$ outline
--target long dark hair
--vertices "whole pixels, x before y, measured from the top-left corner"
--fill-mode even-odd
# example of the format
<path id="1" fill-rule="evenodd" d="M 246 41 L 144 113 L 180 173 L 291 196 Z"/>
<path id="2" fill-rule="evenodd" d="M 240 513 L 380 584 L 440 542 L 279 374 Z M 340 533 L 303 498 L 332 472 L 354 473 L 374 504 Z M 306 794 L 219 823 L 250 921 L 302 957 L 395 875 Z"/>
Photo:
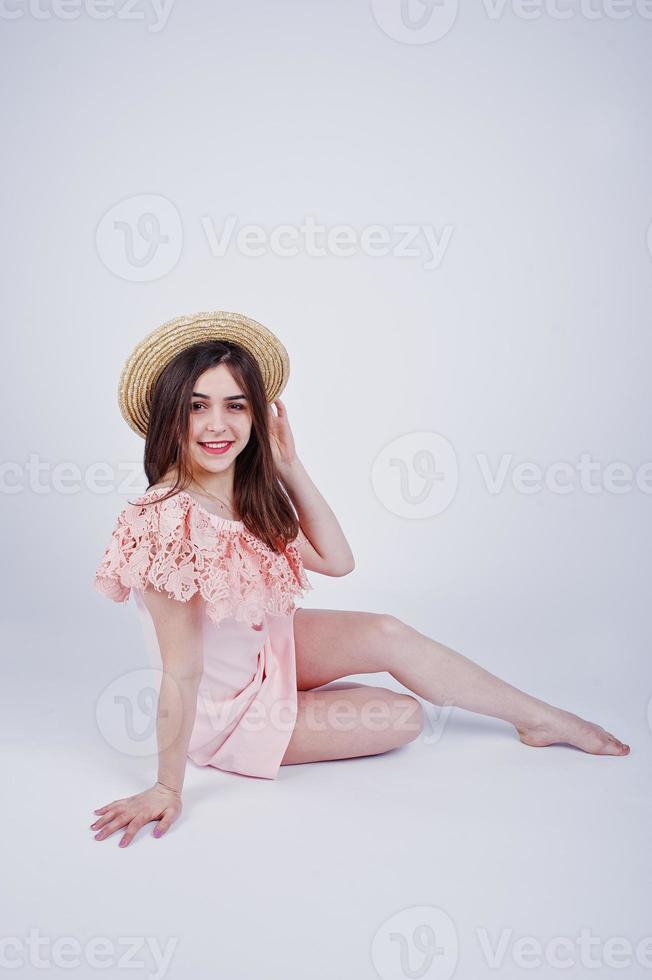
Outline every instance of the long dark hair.
<path id="1" fill-rule="evenodd" d="M 190 485 L 192 477 L 188 445 L 191 397 L 197 380 L 204 371 L 221 363 L 226 365 L 248 399 L 252 417 L 252 426 L 249 441 L 235 461 L 234 488 L 234 502 L 245 527 L 277 552 L 283 552 L 288 542 L 298 536 L 299 522 L 291 501 L 279 480 L 269 440 L 268 405 L 263 379 L 256 360 L 246 349 L 234 342 L 215 340 L 192 345 L 178 354 L 168 363 L 156 382 L 152 396 L 144 453 L 144 467 L 150 489 L 174 466 L 178 479 L 168 493 L 148 503 L 169 499 Z"/>

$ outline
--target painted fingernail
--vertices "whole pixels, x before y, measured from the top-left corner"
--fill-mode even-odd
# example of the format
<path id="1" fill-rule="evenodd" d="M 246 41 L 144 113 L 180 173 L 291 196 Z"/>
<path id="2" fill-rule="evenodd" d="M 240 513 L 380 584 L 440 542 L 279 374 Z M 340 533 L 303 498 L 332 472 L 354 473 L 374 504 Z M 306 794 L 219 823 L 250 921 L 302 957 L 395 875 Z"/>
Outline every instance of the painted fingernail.
<path id="1" fill-rule="evenodd" d="M 122 839 L 119 844 L 120 847 L 125 846 L 127 842 L 126 839 Z"/>
<path id="2" fill-rule="evenodd" d="M 161 836 L 161 832 L 159 828 L 156 828 L 153 832 L 153 836 L 158 838 L 159 837 Z"/>

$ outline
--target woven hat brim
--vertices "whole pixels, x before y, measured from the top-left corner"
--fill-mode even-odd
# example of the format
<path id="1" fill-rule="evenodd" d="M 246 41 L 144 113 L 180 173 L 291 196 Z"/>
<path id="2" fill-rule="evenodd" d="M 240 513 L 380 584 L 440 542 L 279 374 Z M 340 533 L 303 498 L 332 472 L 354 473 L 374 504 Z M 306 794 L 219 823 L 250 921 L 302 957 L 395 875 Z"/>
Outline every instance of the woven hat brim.
<path id="1" fill-rule="evenodd" d="M 249 351 L 258 363 L 263 378 L 268 404 L 278 397 L 286 386 L 290 369 L 289 355 L 280 340 L 267 328 L 243 314 L 223 311 L 213 311 L 178 317 L 166 322 L 149 333 L 135 348 L 123 367 L 118 386 L 118 401 L 123 418 L 136 433 L 143 437 L 147 434 L 152 394 L 157 380 L 168 363 L 180 352 L 190 346 L 209 340 L 227 340 L 239 344 Z"/>

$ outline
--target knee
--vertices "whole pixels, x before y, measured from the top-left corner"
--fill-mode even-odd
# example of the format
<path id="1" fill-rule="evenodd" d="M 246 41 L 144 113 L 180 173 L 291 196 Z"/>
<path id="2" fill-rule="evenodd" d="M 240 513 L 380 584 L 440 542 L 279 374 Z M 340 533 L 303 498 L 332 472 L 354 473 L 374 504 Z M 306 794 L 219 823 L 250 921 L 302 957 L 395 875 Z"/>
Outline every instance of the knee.
<path id="1" fill-rule="evenodd" d="M 397 618 L 390 614 L 377 614 L 374 625 L 375 631 L 372 639 L 373 645 L 380 655 L 378 670 L 386 670 L 392 673 L 398 663 L 403 645 L 405 625 Z"/>
<path id="2" fill-rule="evenodd" d="M 376 628 L 381 635 L 392 638 L 399 636 L 404 628 L 404 625 L 401 620 L 391 614 L 384 613 L 376 614 Z"/>

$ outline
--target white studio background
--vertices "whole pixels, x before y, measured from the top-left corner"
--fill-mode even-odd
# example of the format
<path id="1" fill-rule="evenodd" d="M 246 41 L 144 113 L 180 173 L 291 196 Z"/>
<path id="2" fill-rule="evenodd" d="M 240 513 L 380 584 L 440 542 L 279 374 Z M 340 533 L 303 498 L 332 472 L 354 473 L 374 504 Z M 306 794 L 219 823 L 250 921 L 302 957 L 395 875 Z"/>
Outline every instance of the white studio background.
<path id="1" fill-rule="evenodd" d="M 139 788 L 146 765 L 112 757 L 94 727 L 94 702 L 113 676 L 144 661 L 136 610 L 111 603 L 92 590 L 93 576 L 123 503 L 146 484 L 137 480 L 144 444 L 121 419 L 115 394 L 122 363 L 142 335 L 174 316 L 213 308 L 243 312 L 277 332 L 291 355 L 291 379 L 283 394 L 302 461 L 340 520 L 356 558 L 355 573 L 337 580 L 309 573 L 314 588 L 301 605 L 392 613 L 531 693 L 598 722 L 632 745 L 631 760 L 602 760 L 561 749 L 534 751 L 501 739 L 483 758 L 483 739 L 505 728 L 468 714 L 458 728 L 467 767 L 464 787 L 509 750 L 517 772 L 542 765 L 553 790 L 548 819 L 589 770 L 614 804 L 614 837 L 627 828 L 631 852 L 610 853 L 613 918 L 600 919 L 597 883 L 576 867 L 588 904 L 576 905 L 567 891 L 569 913 L 544 926 L 503 915 L 517 931 L 564 935 L 583 922 L 636 943 L 648 926 L 630 880 L 629 857 L 646 843 L 632 767 L 650 762 L 649 604 L 652 476 L 649 417 L 652 296 L 652 4 L 637 0 L 430 3 L 173 0 L 169 3 L 11 0 L 0 11 L 2 66 L 4 337 L 2 483 L 4 558 L 2 576 L 5 700 L 6 779 L 26 779 L 23 801 L 34 811 L 34 834 L 49 823 L 29 759 L 33 751 L 54 779 L 89 781 L 63 815 L 55 878 L 86 849 L 86 810 Z M 312 921 L 311 952 L 279 953 L 268 921 L 260 959 L 245 942 L 236 952 L 220 937 L 230 976 L 385 976 L 371 945 L 375 930 L 399 908 L 455 905 L 438 891 L 430 836 L 419 844 L 430 882 L 384 898 L 354 933 L 349 908 L 327 926 Z M 36 865 L 22 880 L 9 933 L 23 937 L 30 923 L 53 935 L 99 931 L 92 914 L 80 925 L 79 898 L 58 902 L 52 880 L 30 918 L 29 901 L 38 878 Z M 342 878 L 302 877 L 295 840 L 287 840 L 289 877 L 343 903 Z M 183 927 L 174 969 L 212 977 L 189 924 Z M 460 942 L 467 922 L 497 924 L 467 906 L 456 860 Z M 116 848 L 106 842 L 90 856 L 101 885 Z M 496 899 L 487 868 L 480 889 L 485 901 L 507 901 L 503 879 Z M 475 978 L 489 968 L 467 944 L 464 954 Z M 138 933 L 140 920 L 125 913 L 114 933 Z M 250 816 L 247 856 L 261 830 Z M 262 797 L 244 780 L 252 814 Z M 19 809 L 9 823 L 20 836 L 25 818 Z M 572 809 L 604 807 L 577 796 Z M 384 780 L 378 766 L 363 786 Z M 638 964 L 626 976 L 650 975 Z M 437 820 L 437 793 L 427 817 Z M 220 774 L 201 773 L 203 787 Z"/>

